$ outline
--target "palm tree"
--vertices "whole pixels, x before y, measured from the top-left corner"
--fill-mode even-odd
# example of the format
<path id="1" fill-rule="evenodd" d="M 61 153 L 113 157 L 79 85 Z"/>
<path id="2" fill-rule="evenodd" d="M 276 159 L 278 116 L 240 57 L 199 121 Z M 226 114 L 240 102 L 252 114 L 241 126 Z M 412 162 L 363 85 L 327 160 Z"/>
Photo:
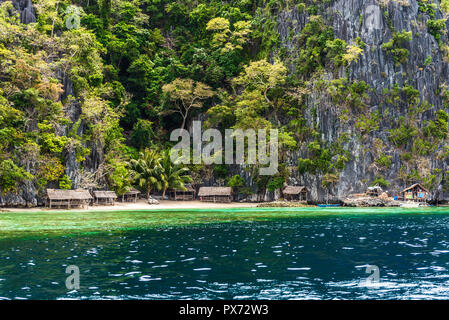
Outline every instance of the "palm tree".
<path id="1" fill-rule="evenodd" d="M 323 187 L 325 187 L 327 191 L 327 204 L 329 204 L 329 190 L 333 185 L 339 181 L 339 175 L 334 173 L 327 173 L 323 176 L 322 183 Z"/>
<path id="2" fill-rule="evenodd" d="M 146 192 L 147 199 L 149 197 L 151 192 L 153 189 L 160 190 L 162 189 L 162 184 L 163 178 L 162 174 L 161 157 L 157 151 L 153 150 L 145 149 L 144 151 L 139 153 L 139 159 L 135 160 L 136 159 L 131 160 L 131 164 L 135 173 L 135 177 L 140 187 L 144 189 Z"/>
<path id="3" fill-rule="evenodd" d="M 164 199 L 166 191 L 169 189 L 179 189 L 186 190 L 185 183 L 191 183 L 193 180 L 191 176 L 187 174 L 189 172 L 189 168 L 186 167 L 181 164 L 174 164 L 170 157 L 170 152 L 171 151 L 167 150 L 163 153 L 161 165 L 162 169 L 162 188 L 161 188 L 163 192 L 162 197 Z"/>

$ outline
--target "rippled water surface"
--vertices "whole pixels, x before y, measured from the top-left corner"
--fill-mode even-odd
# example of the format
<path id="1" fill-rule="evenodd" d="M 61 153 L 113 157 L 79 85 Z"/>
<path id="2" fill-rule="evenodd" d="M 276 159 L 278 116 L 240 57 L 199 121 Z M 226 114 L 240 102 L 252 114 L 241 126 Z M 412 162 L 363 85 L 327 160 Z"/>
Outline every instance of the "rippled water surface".
<path id="1" fill-rule="evenodd" d="M 361 214 L 290 217 L 263 221 L 239 221 L 191 226 L 163 227 L 73 235 L 2 237 L 0 241 L 0 297 L 8 299 L 61 299 L 65 298 L 98 299 L 416 299 L 449 298 L 449 214 L 439 211 L 434 213 L 386 214 Z M 73 264 L 80 268 L 80 290 L 69 292 L 65 286 L 65 267 Z M 380 283 L 367 283 L 367 265 L 379 266 Z"/>

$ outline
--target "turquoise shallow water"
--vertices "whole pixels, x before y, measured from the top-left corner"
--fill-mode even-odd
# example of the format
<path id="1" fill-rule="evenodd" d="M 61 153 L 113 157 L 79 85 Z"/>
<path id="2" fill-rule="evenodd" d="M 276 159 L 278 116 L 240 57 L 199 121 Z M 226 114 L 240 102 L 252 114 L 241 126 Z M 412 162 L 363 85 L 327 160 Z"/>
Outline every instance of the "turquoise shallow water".
<path id="1" fill-rule="evenodd" d="M 92 233 L 95 225 L 86 213 L 63 213 L 64 219 L 57 214 L 38 230 L 33 220 L 14 235 L 10 226 L 35 217 L 42 216 L 25 213 L 14 220 L 11 214 L 0 216 L 0 298 L 9 299 L 258 299 L 449 299 L 449 210 L 436 208 L 421 210 L 381 209 L 308 209 L 205 211 L 114 213 L 115 222 Z M 76 264 L 80 270 L 80 289 L 72 291 L 65 288 L 65 267 Z M 367 284 L 366 268 L 369 264 L 379 267 L 379 282 Z M 81 226 L 82 216 L 90 227 L 84 232 L 74 234 L 70 223 L 71 214 L 77 219 L 75 225 Z M 72 232 L 47 233 L 47 228 L 61 225 Z M 166 219 L 163 224 L 144 223 L 157 218 Z M 118 228 L 121 217 L 127 221 L 126 228 Z M 140 223 L 130 223 L 131 216 Z"/>

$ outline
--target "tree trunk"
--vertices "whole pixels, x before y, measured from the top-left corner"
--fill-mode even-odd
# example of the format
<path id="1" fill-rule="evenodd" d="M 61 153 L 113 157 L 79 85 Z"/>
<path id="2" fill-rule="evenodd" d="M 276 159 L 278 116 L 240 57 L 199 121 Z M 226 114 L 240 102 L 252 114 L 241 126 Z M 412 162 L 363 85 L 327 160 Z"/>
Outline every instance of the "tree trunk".
<path id="1" fill-rule="evenodd" d="M 275 120 L 278 125 L 281 125 L 281 123 L 278 116 L 277 109 L 278 108 L 274 108 L 274 116 Z"/>
<path id="2" fill-rule="evenodd" d="M 167 188 L 165 188 L 163 189 L 162 200 L 166 199 L 165 198 L 165 196 Z"/>
<path id="3" fill-rule="evenodd" d="M 187 118 L 187 113 L 184 117 L 183 115 L 183 120 L 182 124 L 181 129 L 185 129 L 186 120 Z"/>

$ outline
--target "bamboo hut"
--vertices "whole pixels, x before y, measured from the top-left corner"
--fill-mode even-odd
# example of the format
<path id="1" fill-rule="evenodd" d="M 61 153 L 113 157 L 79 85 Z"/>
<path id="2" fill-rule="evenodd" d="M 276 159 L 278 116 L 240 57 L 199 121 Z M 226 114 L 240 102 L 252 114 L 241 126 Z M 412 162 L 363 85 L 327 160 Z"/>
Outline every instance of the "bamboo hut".
<path id="1" fill-rule="evenodd" d="M 94 201 L 95 204 L 98 205 L 102 204 L 105 205 L 114 205 L 117 198 L 117 196 L 115 192 L 113 191 L 93 191 Z"/>
<path id="2" fill-rule="evenodd" d="M 65 206 L 69 209 L 72 207 L 80 207 L 87 208 L 93 199 L 91 195 L 88 190 L 78 189 L 80 190 L 71 190 L 51 189 L 47 189 L 47 197 L 46 201 L 49 208 L 56 206 L 58 207 Z"/>
<path id="3" fill-rule="evenodd" d="M 228 203 L 232 202 L 232 189 L 229 187 L 201 187 L 199 191 L 198 196 L 200 197 L 200 201 L 207 202 L 215 202 Z"/>
<path id="4" fill-rule="evenodd" d="M 132 202 L 136 203 L 138 198 L 141 193 L 141 192 L 135 189 L 133 189 L 129 191 L 122 195 L 122 202 Z"/>
<path id="5" fill-rule="evenodd" d="M 178 189 L 172 189 L 168 191 L 169 199 L 175 201 L 192 201 L 195 199 L 196 191 L 190 186 L 186 186 L 186 190 Z"/>
<path id="6" fill-rule="evenodd" d="M 407 188 L 400 192 L 400 197 L 403 201 L 404 200 L 419 202 L 425 202 L 429 199 L 430 192 L 420 184 L 419 183 L 411 186 Z"/>
<path id="7" fill-rule="evenodd" d="M 309 190 L 304 186 L 287 186 L 283 191 L 284 196 L 287 201 L 302 201 L 307 202 L 308 200 L 308 196 Z"/>

